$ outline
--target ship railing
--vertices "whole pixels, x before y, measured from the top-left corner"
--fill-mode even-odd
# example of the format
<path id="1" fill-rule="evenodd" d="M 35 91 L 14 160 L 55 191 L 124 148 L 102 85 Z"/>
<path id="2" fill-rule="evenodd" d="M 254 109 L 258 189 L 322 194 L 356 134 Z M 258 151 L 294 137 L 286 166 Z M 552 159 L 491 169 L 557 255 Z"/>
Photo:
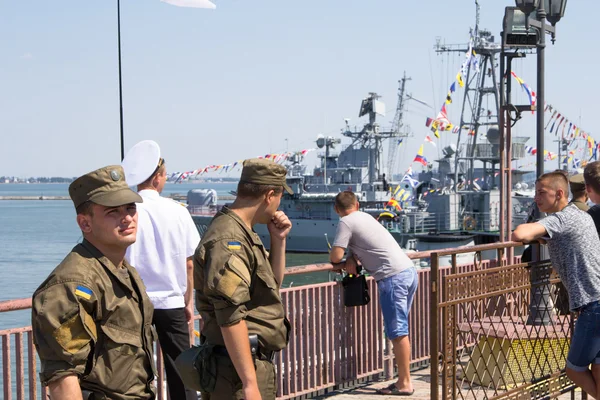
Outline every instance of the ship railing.
<path id="1" fill-rule="evenodd" d="M 390 221 L 379 220 L 380 222 L 390 230 L 402 233 L 411 234 L 427 234 L 445 232 L 471 231 L 476 232 L 498 232 L 499 228 L 499 217 L 497 213 L 493 212 L 467 212 L 461 213 L 457 212 L 437 213 L 426 212 L 426 213 L 417 212 L 411 213 L 401 214 L 396 218 Z M 526 222 L 526 216 L 522 215 L 517 215 L 513 217 L 513 226 Z"/>
<path id="2" fill-rule="evenodd" d="M 281 299 L 292 326 L 289 345 L 277 355 L 275 360 L 278 388 L 278 399 L 290 399 L 303 398 L 321 392 L 375 378 L 391 379 L 394 374 L 393 354 L 391 344 L 385 337 L 376 284 L 372 278 L 367 279 L 372 302 L 363 307 L 343 307 L 343 288 L 338 279 L 329 282 L 315 283 L 281 289 Z M 41 385 L 37 376 L 39 367 L 30 326 L 1 330 L 0 337 L 2 348 L 2 376 L 0 392 L 5 400 L 46 398 L 47 392 Z M 411 367 L 416 368 L 429 366 L 431 355 L 431 339 L 432 329 L 429 324 L 431 304 L 429 291 L 432 271 L 428 268 L 418 269 L 419 285 L 410 311 Z M 285 274 L 292 279 L 297 276 L 318 272 L 326 272 L 338 276 L 336 266 L 329 264 L 314 264 L 288 268 Z M 162 355 L 158 346 L 156 350 L 158 400 L 166 399 L 166 384 Z M 0 302 L 0 313 L 31 309 L 31 298 Z M 495 260 L 480 261 L 474 259 L 474 263 L 461 266 L 461 271 L 473 271 L 495 267 L 499 263 Z M 429 259 L 435 252 L 421 252 L 408 255 L 413 259 Z M 196 316 L 195 327 L 199 332 L 201 328 L 200 317 Z M 470 248 L 475 252 L 487 246 L 483 245 Z M 439 267 L 441 275 L 447 267 Z M 464 343 L 469 347 L 475 343 Z"/>
<path id="3" fill-rule="evenodd" d="M 313 219 L 322 220 L 331 220 L 333 216 L 336 221 L 335 222 L 340 218 L 336 215 L 332 216 L 332 214 L 329 210 L 327 211 L 312 211 L 309 209 L 304 209 L 298 219 L 304 219 L 315 220 Z"/>
<path id="4" fill-rule="evenodd" d="M 196 216 L 212 216 L 216 214 L 217 212 L 222 206 L 212 206 L 188 205 L 187 208 L 191 215 Z"/>
<path id="5" fill-rule="evenodd" d="M 465 212 L 462 216 L 462 226 L 464 230 L 469 231 L 477 231 L 494 232 L 499 230 L 499 218 L 498 213 L 482 212 Z"/>
<path id="6" fill-rule="evenodd" d="M 414 213 L 400 214 L 398 217 L 391 221 L 379 220 L 383 225 L 390 230 L 408 234 L 424 234 L 452 230 L 448 222 L 452 219 L 450 213 L 445 214 L 441 213 L 436 214 L 430 213 L 422 213 L 418 212 Z"/>

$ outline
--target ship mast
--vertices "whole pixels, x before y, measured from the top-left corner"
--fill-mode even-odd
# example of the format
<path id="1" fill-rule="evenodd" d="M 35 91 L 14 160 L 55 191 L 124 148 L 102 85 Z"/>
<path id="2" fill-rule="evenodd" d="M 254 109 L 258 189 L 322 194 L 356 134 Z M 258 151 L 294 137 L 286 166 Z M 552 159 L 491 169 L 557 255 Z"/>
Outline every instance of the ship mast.
<path id="1" fill-rule="evenodd" d="M 403 126 L 403 117 L 406 105 L 405 98 L 408 100 L 409 96 L 405 96 L 405 92 L 406 82 L 412 78 L 406 76 L 406 72 L 404 72 L 402 79 L 398 81 L 399 85 L 398 92 L 398 98 L 395 116 L 391 128 L 391 132 L 395 133 L 395 138 L 404 137 L 408 137 L 408 132 L 399 132 Z M 388 158 L 387 171 L 389 179 L 393 180 L 395 169 L 396 159 L 398 152 L 399 143 L 394 140 L 390 140 L 388 144 Z"/>
<path id="2" fill-rule="evenodd" d="M 490 178 L 493 186 L 495 164 L 499 162 L 499 157 L 493 154 L 483 154 L 478 149 L 477 140 L 479 133 L 480 127 L 498 125 L 499 107 L 499 89 L 496 74 L 497 64 L 496 60 L 501 48 L 499 44 L 494 43 L 494 38 L 489 30 L 479 30 L 479 18 L 480 6 L 476 0 L 476 22 L 475 29 L 471 31 L 471 45 L 442 45 L 438 40 L 434 48 L 437 53 L 466 53 L 470 48 L 475 52 L 479 68 L 474 68 L 472 63 L 468 64 L 466 73 L 465 88 L 460 120 L 460 129 L 458 133 L 457 144 L 458 153 L 455 159 L 454 178 L 454 188 L 456 192 L 461 165 L 460 160 L 466 161 L 468 167 L 466 173 L 466 179 L 470 189 L 472 189 L 474 178 L 474 162 L 478 160 L 484 163 L 484 178 Z M 492 95 L 492 107 L 487 110 L 483 110 L 484 99 L 488 99 Z M 467 131 L 466 145 L 460 146 L 463 132 Z M 492 171 L 488 174 L 486 167 L 488 161 L 491 165 Z"/>

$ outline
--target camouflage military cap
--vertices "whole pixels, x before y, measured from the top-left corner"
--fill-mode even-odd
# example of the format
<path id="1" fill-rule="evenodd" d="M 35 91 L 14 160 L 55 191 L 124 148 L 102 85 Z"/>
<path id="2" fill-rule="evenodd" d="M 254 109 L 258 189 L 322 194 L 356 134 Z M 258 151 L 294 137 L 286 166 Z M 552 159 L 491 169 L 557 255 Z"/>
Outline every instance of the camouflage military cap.
<path id="1" fill-rule="evenodd" d="M 136 202 L 138 203 L 143 202 L 143 198 L 129 188 L 125 180 L 123 168 L 118 165 L 111 165 L 99 169 L 86 174 L 78 178 L 69 185 L 69 194 L 76 208 L 85 202 L 88 201 L 104 206 L 113 207 Z"/>
<path id="2" fill-rule="evenodd" d="M 585 189 L 585 185 L 584 176 L 581 172 L 580 174 L 576 174 L 570 177 L 569 179 L 569 183 L 571 191 L 580 191 Z"/>
<path id="3" fill-rule="evenodd" d="M 282 186 L 289 194 L 293 194 L 293 192 L 286 182 L 287 169 L 284 167 L 270 160 L 264 159 L 249 159 L 244 161 L 240 181 L 242 183 L 249 183 L 261 185 Z"/>

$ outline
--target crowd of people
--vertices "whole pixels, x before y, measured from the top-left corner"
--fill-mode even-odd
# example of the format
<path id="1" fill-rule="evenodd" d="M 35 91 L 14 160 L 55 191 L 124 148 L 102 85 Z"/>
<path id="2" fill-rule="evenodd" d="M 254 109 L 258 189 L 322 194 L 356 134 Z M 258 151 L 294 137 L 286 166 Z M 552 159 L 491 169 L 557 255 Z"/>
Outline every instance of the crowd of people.
<path id="1" fill-rule="evenodd" d="M 52 399 L 118 399 L 154 399 L 156 369 L 153 350 L 154 343 L 158 338 L 164 357 L 170 399 L 197 399 L 199 390 L 203 399 L 276 399 L 274 355 L 288 345 L 291 328 L 281 301 L 280 289 L 285 273 L 286 239 L 293 225 L 279 206 L 284 190 L 293 193 L 286 183 L 286 168 L 270 160 L 252 159 L 244 161 L 235 201 L 219 211 L 201 239 L 188 211 L 175 201 L 160 196 L 166 181 L 166 164 L 157 142 L 144 141 L 135 145 L 126 155 L 121 165 L 106 166 L 79 177 L 68 187 L 83 239 L 52 272 L 33 294 L 32 323 L 34 342 L 41 361 L 41 379 Z M 418 283 L 414 266 L 387 230 L 368 215 L 358 211 L 359 204 L 352 192 L 342 192 L 336 198 L 335 208 L 341 219 L 330 261 L 341 263 L 347 250 L 345 266 L 348 273 L 355 273 L 359 263 L 376 279 L 379 288 L 386 333 L 393 343 L 399 374 L 398 381 L 381 390 L 382 394 L 413 394 L 409 370 L 408 314 Z M 192 346 L 194 305 L 203 320 L 199 346 Z M 253 228 L 256 224 L 266 224 L 270 235 L 269 252 Z"/>
<path id="2" fill-rule="evenodd" d="M 279 206 L 284 191 L 292 193 L 286 182 L 286 168 L 267 159 L 245 160 L 234 202 L 220 210 L 201 239 L 186 207 L 160 195 L 166 180 L 166 164 L 155 141 L 144 141 L 131 148 L 121 165 L 107 166 L 81 176 L 68 187 L 83 238 L 32 295 L 32 332 L 41 363 L 41 379 L 52 399 L 154 399 L 156 369 L 152 345 L 157 338 L 163 351 L 170 399 L 197 399 L 197 390 L 205 399 L 276 399 L 275 354 L 287 346 L 291 329 L 279 294 L 285 271 L 286 239 L 293 225 Z M 535 201 L 539 210 L 548 216 L 516 227 L 511 237 L 516 242 L 546 242 L 552 263 L 567 289 L 570 310 L 579 312 L 567 360 L 567 375 L 595 399 L 600 395 L 600 252 L 600 205 L 587 209 L 587 201 L 600 202 L 600 162 L 589 163 L 581 176 L 569 178 L 561 170 L 544 174 L 537 179 Z M 355 274 L 361 265 L 377 282 L 386 336 L 392 341 L 399 379 L 377 392 L 384 395 L 410 396 L 414 391 L 410 376 L 409 311 L 419 282 L 415 267 L 389 232 L 371 216 L 361 211 L 356 195 L 348 191 L 337 194 L 334 208 L 340 219 L 330 255 L 331 263 L 341 263 L 348 274 Z M 203 320 L 199 346 L 192 348 L 194 305 Z M 266 224 L 270 235 L 269 252 L 253 228 L 257 224 Z M 191 369 L 181 367 L 182 359 L 194 362 Z M 569 184 L 573 195 L 569 203 Z"/>

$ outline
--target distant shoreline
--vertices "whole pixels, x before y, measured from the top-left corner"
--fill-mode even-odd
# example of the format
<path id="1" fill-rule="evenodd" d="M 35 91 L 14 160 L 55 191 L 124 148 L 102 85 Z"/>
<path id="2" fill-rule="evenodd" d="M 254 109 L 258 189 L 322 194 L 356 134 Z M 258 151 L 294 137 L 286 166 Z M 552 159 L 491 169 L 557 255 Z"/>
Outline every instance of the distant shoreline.
<path id="1" fill-rule="evenodd" d="M 170 184 L 183 185 L 190 184 L 192 185 L 197 184 L 236 184 L 239 182 L 238 180 L 234 181 L 215 181 L 193 180 L 188 180 L 184 181 L 177 181 L 179 182 L 168 181 L 165 183 Z M 12 185 L 16 184 L 23 185 L 34 185 L 38 184 L 51 185 L 60 185 L 69 184 L 72 182 L 4 182 L 0 181 L 0 185 Z"/>
<path id="2" fill-rule="evenodd" d="M 27 200 L 29 201 L 34 200 L 70 200 L 70 196 L 0 196 L 0 200 Z"/>
<path id="3" fill-rule="evenodd" d="M 4 200 L 35 201 L 53 201 L 60 200 L 58 201 L 67 200 L 71 200 L 70 196 L 47 196 L 43 195 L 39 196 L 12 196 L 0 196 L 0 201 Z M 187 201 L 187 194 L 174 193 L 164 196 L 178 201 Z M 229 195 L 220 196 L 220 199 L 227 200 L 232 200 L 236 197 Z"/>

